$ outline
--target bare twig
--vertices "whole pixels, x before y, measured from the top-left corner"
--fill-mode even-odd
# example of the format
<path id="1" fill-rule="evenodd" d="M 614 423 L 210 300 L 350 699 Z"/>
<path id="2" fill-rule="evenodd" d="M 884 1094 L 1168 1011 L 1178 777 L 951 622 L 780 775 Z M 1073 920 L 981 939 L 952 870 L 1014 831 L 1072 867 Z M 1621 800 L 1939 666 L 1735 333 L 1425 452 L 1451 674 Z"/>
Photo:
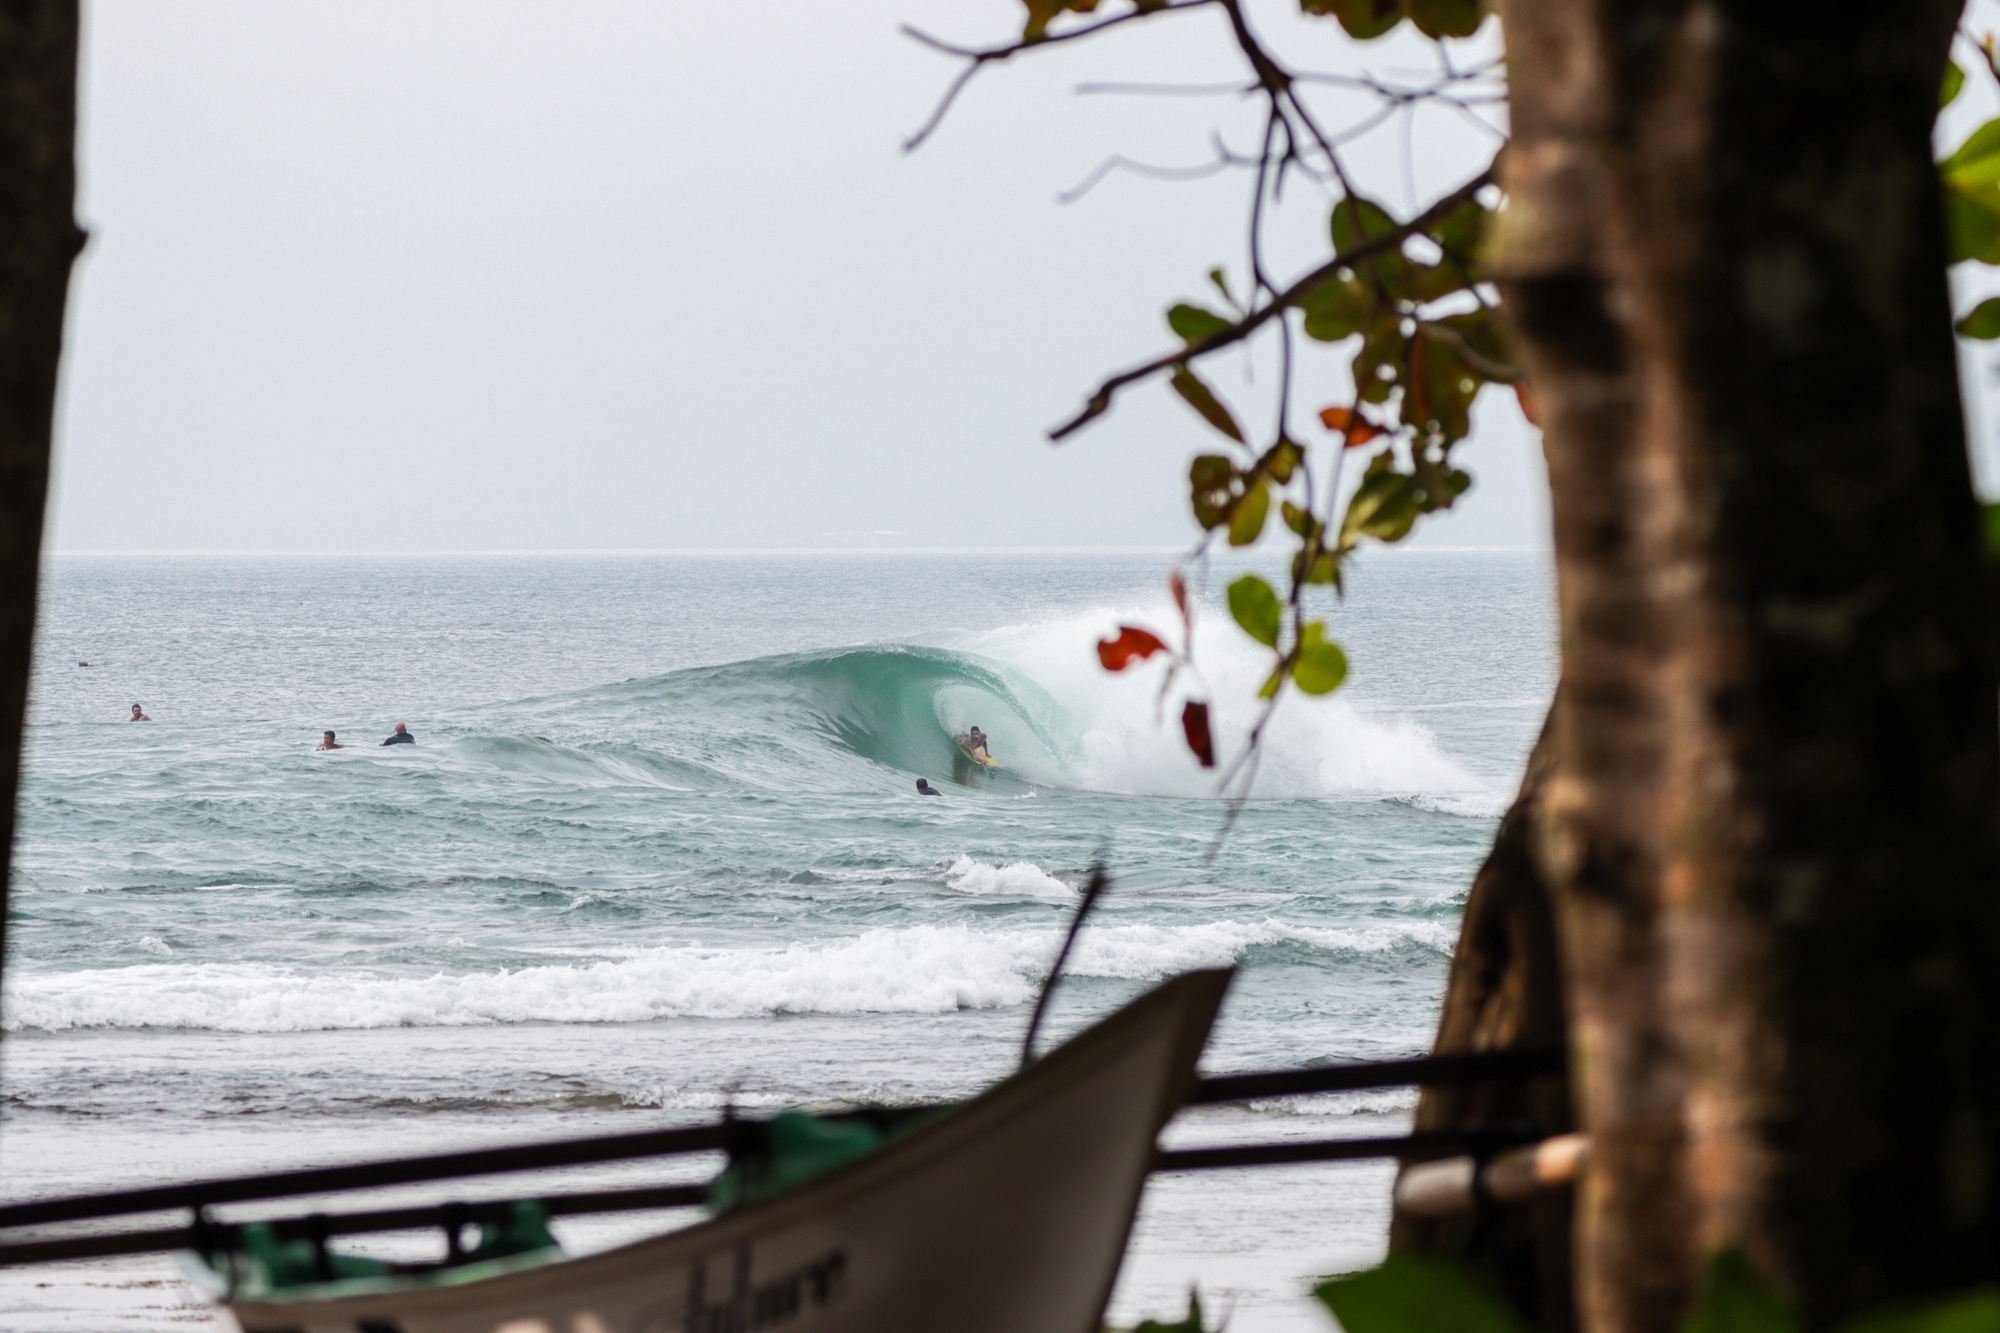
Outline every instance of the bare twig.
<path id="1" fill-rule="evenodd" d="M 1175 0 L 1154 8 L 1139 9 L 1091 24 L 1040 37 L 991 48 L 967 48 L 948 43 L 908 25 L 901 27 L 905 35 L 935 50 L 968 61 L 967 65 L 949 87 L 926 121 L 902 146 L 906 154 L 921 146 L 942 122 L 956 98 L 973 76 L 986 64 L 1002 62 L 1023 51 L 1080 39 L 1135 20 L 1210 6 L 1223 0 Z"/>
<path id="2" fill-rule="evenodd" d="M 1077 416 L 1048 432 L 1051 441 L 1061 441 L 1110 409 L 1118 390 L 1161 371 L 1242 341 L 1285 309 L 1293 305 L 1309 290 L 1343 270 L 1391 249 L 1445 217 L 1493 181 L 1495 171 L 1490 167 L 1442 198 L 1414 218 L 1353 247 L 1307 273 L 1243 319 L 1222 330 L 1104 380 Z"/>
<path id="3" fill-rule="evenodd" d="M 1447 344 L 1466 364 L 1489 380 L 1505 383 L 1518 383 L 1526 378 L 1519 368 L 1492 358 L 1479 351 L 1457 330 L 1437 322 L 1419 321 L 1416 327 L 1424 336 Z"/>
<path id="4" fill-rule="evenodd" d="M 1117 155 L 1106 158 L 1075 186 L 1057 195 L 1058 202 L 1069 204 L 1080 200 L 1114 171 L 1124 171 L 1154 179 L 1173 180 L 1188 180 L 1201 179 L 1248 162 L 1225 153 L 1207 164 L 1185 168 L 1165 167 L 1136 161 Z"/>
<path id="5" fill-rule="evenodd" d="M 1073 91 L 1079 95 L 1214 96 L 1232 94 L 1244 94 L 1256 91 L 1257 85 L 1234 82 L 1217 84 L 1086 83 L 1077 85 Z"/>

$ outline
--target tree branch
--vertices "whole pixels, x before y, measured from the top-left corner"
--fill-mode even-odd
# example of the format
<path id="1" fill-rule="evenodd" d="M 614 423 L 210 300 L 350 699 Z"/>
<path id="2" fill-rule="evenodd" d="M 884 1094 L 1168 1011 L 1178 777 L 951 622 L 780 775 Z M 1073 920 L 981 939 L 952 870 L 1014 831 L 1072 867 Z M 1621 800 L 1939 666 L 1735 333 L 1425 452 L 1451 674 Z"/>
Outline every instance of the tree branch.
<path id="1" fill-rule="evenodd" d="M 1104 380 L 1077 416 L 1049 432 L 1051 442 L 1059 442 L 1108 411 L 1118 390 L 1174 366 L 1241 341 L 1285 309 L 1296 304 L 1307 291 L 1343 270 L 1392 248 L 1445 217 L 1494 180 L 1492 166 L 1437 201 L 1415 217 L 1389 231 L 1358 244 L 1300 278 L 1266 304 L 1230 327 Z"/>
<path id="2" fill-rule="evenodd" d="M 961 91 L 983 65 L 1004 61 L 1023 51 L 1079 39 L 1134 20 L 1219 4 L 1224 0 L 1174 0 L 1156 7 L 1139 9 L 1085 26 L 993 48 L 965 48 L 942 41 L 908 25 L 901 26 L 905 35 L 933 49 L 969 62 L 949 87 L 931 114 L 917 132 L 904 142 L 903 149 L 906 154 L 921 146 L 940 124 Z"/>

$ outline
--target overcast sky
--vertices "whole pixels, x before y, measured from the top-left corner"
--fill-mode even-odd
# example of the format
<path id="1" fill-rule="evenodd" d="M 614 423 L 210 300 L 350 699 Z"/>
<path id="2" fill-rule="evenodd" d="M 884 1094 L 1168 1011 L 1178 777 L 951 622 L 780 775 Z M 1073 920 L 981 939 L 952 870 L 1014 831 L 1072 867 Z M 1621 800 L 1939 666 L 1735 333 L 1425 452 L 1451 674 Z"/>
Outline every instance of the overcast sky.
<path id="1" fill-rule="evenodd" d="M 874 0 L 777 6 L 665 0 L 411 0 L 319 6 L 258 0 L 93 0 L 86 7 L 80 213 L 92 233 L 71 304 L 51 545 L 58 549 L 385 551 L 687 547 L 1173 545 L 1189 539 L 1185 462 L 1213 437 L 1160 385 L 1133 391 L 1107 421 L 1058 449 L 1042 433 L 1074 410 L 1099 376 L 1167 347 L 1163 306 L 1201 293 L 1208 267 L 1243 271 L 1244 178 L 1175 183 L 1114 175 L 1077 204 L 1055 200 L 1112 152 L 1176 166 L 1205 161 L 1215 129 L 1248 149 L 1253 110 L 1229 98 L 1077 96 L 1085 80 L 1237 80 L 1242 72 L 1214 15 L 1159 19 L 985 71 L 921 152 L 900 153 L 956 67 L 897 33 L 906 20 L 953 40 L 1001 40 L 1019 20 L 1012 0 Z M 1537 441 L 1508 398 L 1489 390 L 1463 459 L 1477 481 L 1458 513 L 1427 528 L 1435 545 L 1545 545 L 1548 509 Z M 1492 137 L 1441 110 L 1389 127 L 1353 149 L 1366 186 L 1400 212 L 1482 167 Z M 1353 46 L 1287 0 L 1251 5 L 1266 34 L 1302 65 L 1410 74 L 1429 59 L 1417 42 Z M 1325 199 L 1299 187 L 1278 229 L 1279 269 L 1295 274 L 1324 250 Z M 1303 410 L 1339 400 L 1346 361 L 1316 348 L 1303 375 Z M 1271 367 L 1238 357 L 1211 365 L 1216 385 L 1256 405 Z M 1353 118 L 1363 105 L 1327 99 L 1329 118 Z"/>

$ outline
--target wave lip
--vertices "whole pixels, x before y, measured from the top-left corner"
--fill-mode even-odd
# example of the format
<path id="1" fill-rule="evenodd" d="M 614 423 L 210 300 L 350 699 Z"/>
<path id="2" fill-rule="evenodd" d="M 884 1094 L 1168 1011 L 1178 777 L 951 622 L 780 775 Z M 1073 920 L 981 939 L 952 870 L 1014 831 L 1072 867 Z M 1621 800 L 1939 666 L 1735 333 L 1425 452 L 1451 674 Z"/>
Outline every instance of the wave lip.
<path id="1" fill-rule="evenodd" d="M 130 967 L 13 975 L 4 1026 L 8 1030 L 169 1028 L 243 1032 L 492 1025 L 511 1023 L 627 1023 L 679 1018 L 741 1018 L 785 1014 L 934 1013 L 1012 1007 L 1033 998 L 1060 935 L 1049 928 L 884 927 L 825 943 L 749 948 L 655 947 L 620 958 L 575 965 L 551 964 L 506 971 L 420 976 L 309 974 L 267 964 L 139 964 Z M 1411 949 L 1441 955 L 1449 950 L 1453 931 L 1440 923 L 1422 921 L 1348 929 L 1266 922 L 1181 925 L 1103 925 L 1084 932 L 1069 970 L 1074 976 L 1150 981 L 1194 967 L 1226 965 L 1257 949 L 1278 946 L 1352 957 Z"/>

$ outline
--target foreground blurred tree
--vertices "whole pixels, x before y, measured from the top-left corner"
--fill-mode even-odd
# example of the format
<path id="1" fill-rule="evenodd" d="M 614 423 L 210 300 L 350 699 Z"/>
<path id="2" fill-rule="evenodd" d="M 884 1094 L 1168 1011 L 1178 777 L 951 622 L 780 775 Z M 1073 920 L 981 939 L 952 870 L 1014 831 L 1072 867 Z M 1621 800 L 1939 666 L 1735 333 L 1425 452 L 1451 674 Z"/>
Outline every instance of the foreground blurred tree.
<path id="1" fill-rule="evenodd" d="M 0 842 L 11 866 L 23 724 L 30 669 L 57 375 L 71 265 L 84 239 L 74 220 L 74 153 L 78 20 L 76 0 L 8 0 L 0 5 L 0 237 Z M 0 878 L 0 949 L 4 948 L 6 881 Z"/>
<path id="2" fill-rule="evenodd" d="M 1254 542 L 1279 487 L 1297 546 L 1289 595 L 1243 580 L 1229 590 L 1232 616 L 1275 654 L 1270 692 L 1340 683 L 1303 598 L 1364 536 L 1394 540 L 1465 487 L 1448 456 L 1481 383 L 1514 380 L 1544 431 L 1553 498 L 1563 680 L 1518 800 L 1471 895 L 1439 1033 L 1441 1049 L 1567 1043 L 1572 1087 L 1425 1096 L 1420 1128 L 1507 1116 L 1589 1131 L 1594 1148 L 1573 1216 L 1561 1205 L 1459 1228 L 1398 1226 L 1397 1242 L 1466 1256 L 1543 1327 L 1643 1333 L 1680 1327 L 1709 1256 L 1738 1245 L 1816 1329 L 1889 1301 L 1961 1290 L 2000 1277 L 2000 701 L 1979 510 L 1971 488 L 1945 274 L 1948 259 L 2000 259 L 2000 124 L 1980 131 L 1946 161 L 1942 195 L 1930 142 L 1959 11 L 1951 2 L 1818 6 L 1738 0 L 1502 0 L 1511 136 L 1495 170 L 1505 203 L 1489 216 L 1480 178 L 1403 223 L 1356 194 L 1287 71 L 1259 45 L 1237 0 L 1153 0 L 1098 18 L 1096 0 L 1030 0 L 1023 43 L 961 54 L 967 73 L 1036 46 L 1194 9 L 1220 11 L 1268 109 L 1253 206 L 1252 290 L 1221 312 L 1181 304 L 1168 317 L 1183 346 L 1106 382 L 1059 438 L 1108 408 L 1120 388 L 1157 373 L 1241 451 L 1196 460 L 1190 498 L 1203 528 Z M 1325 413 L 1344 446 L 1375 444 L 1359 490 L 1321 483 L 1285 423 L 1255 445 L 1189 364 L 1261 332 L 1281 339 L 1288 372 L 1293 332 L 1358 341 L 1354 399 Z M 1274 281 L 1255 255 L 1257 211 L 1294 168 L 1334 181 L 1330 258 L 1302 280 Z M 1473 32 L 1483 15 L 1466 0 L 1300 0 L 1363 40 L 1409 20 L 1433 38 Z M 1112 668 L 1161 648 L 1163 637 L 1133 626 L 1100 650 Z M 2000 334 L 1998 307 L 1966 319 L 1968 336 Z"/>

